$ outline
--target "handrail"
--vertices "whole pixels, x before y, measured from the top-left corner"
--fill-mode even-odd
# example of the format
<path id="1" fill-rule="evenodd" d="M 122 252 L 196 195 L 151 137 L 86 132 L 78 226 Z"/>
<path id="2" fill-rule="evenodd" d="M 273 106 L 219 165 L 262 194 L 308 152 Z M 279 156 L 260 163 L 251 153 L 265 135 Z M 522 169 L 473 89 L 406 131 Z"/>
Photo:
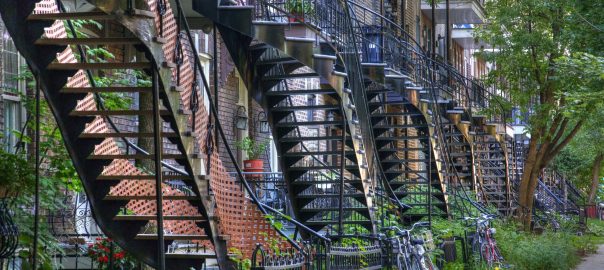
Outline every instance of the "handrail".
<path id="1" fill-rule="evenodd" d="M 121 137 L 119 138 L 130 147 L 144 155 L 150 156 L 150 153 L 146 151 L 137 145 L 131 142 L 125 137 Z M 164 168 L 165 167 L 173 171 L 183 175 L 189 175 L 186 171 L 180 169 L 164 161 L 160 162 Z M 106 111 L 107 109 L 104 104 L 103 98 L 101 97 L 99 93 L 94 93 L 96 103 L 98 110 Z M 87 69 L 85 70 L 88 80 L 92 87 L 96 87 L 96 81 L 95 81 L 91 71 Z M 85 63 L 86 61 L 86 55 L 81 45 L 75 45 L 78 49 L 78 53 L 80 56 L 80 60 Z M 117 126 L 109 116 L 103 116 L 107 121 L 112 129 L 119 133 L 119 129 Z M 76 31 L 71 20 L 66 20 L 69 30 L 75 39 L 76 36 Z M 54 0 L 57 6 L 60 13 L 65 13 L 66 11 L 64 6 L 61 0 Z"/>
<path id="2" fill-rule="evenodd" d="M 246 180 L 229 144 L 225 144 L 225 148 L 232 162 L 238 176 L 239 180 L 243 185 L 253 203 L 257 205 L 259 209 L 264 215 L 268 214 L 267 208 L 270 211 L 276 210 L 261 203 Z M 195 48 L 194 40 L 192 36 L 188 22 L 185 16 L 181 16 L 184 14 L 180 0 L 175 0 L 177 7 L 177 11 L 188 40 L 191 48 Z M 201 73 L 202 82 L 207 96 L 211 96 L 209 84 L 204 74 L 204 70 L 198 55 L 195 52 L 193 58 L 198 71 Z M 210 102 L 210 112 L 214 117 L 214 122 L 222 140 L 226 143 L 228 141 L 219 120 L 217 109 L 214 103 Z M 298 250 L 304 252 L 300 245 L 281 230 L 277 228 L 271 223 L 275 230 L 284 237 Z M 302 229 L 320 238 L 322 237 L 319 233 L 305 226 L 298 222 L 298 223 L 291 221 L 295 224 L 300 224 Z"/>
<path id="3" fill-rule="evenodd" d="M 329 36 L 329 33 L 317 29 L 317 27 L 321 27 L 324 22 L 318 21 L 313 21 L 317 24 L 315 25 L 312 24 L 314 17 L 305 17 L 303 21 L 298 16 L 294 16 L 297 20 L 297 22 L 302 24 L 319 36 L 326 40 L 330 40 L 336 43 L 342 43 L 337 40 L 334 40 L 333 36 Z M 269 2 L 268 0 L 257 0 L 257 1 L 273 10 L 286 16 L 290 16 L 291 14 L 274 3 Z M 331 48 L 336 52 L 336 56 L 341 62 L 345 63 L 347 62 L 342 56 L 342 52 L 339 51 L 337 47 L 330 43 L 328 43 Z M 392 199 L 396 201 L 398 205 L 397 206 L 402 209 L 411 208 L 409 206 L 400 202 L 392 191 Z M 317 5 L 317 1 L 313 1 L 314 5 Z M 373 166 L 369 166 L 369 168 L 373 169 Z M 362 72 L 358 74 L 362 74 Z M 366 158 L 369 159 L 369 157 Z"/>
<path id="4" fill-rule="evenodd" d="M 351 4 L 378 17 L 382 21 L 402 34 L 418 46 L 409 46 L 410 43 L 406 40 L 401 40 L 396 33 L 389 32 L 389 38 L 392 38 L 398 44 L 407 45 L 400 49 L 415 52 L 418 59 L 421 63 L 417 66 L 421 68 L 427 68 L 430 75 L 425 75 L 421 78 L 416 78 L 416 80 L 421 79 L 422 83 L 432 90 L 436 89 L 435 86 L 444 87 L 440 85 L 435 84 L 435 66 L 443 66 L 428 56 L 428 54 L 421 49 L 416 41 L 402 28 L 387 18 L 364 6 L 353 1 L 347 1 Z M 436 104 L 432 104 L 433 115 L 436 120 L 436 126 L 435 130 L 437 134 L 437 139 L 442 139 L 443 141 L 444 136 L 438 136 L 438 133 L 443 134 L 441 115 L 438 107 Z M 485 209 L 471 200 L 462 184 L 464 199 L 472 204 L 479 209 Z M 449 153 L 441 146 L 441 151 L 450 164 L 452 159 Z M 433 101 L 437 101 L 438 97 L 435 91 L 430 91 Z M 457 170 L 454 167 L 454 173 L 459 177 Z M 464 82 L 463 86 L 467 91 L 467 86 Z M 372 43 L 383 48 L 383 45 Z M 445 170 L 449 170 L 448 166 L 445 166 Z M 422 72 L 418 72 L 417 75 L 422 75 Z M 466 96 L 470 95 L 466 90 Z M 444 140 L 441 144 L 445 145 Z M 396 51 L 392 53 L 401 53 Z M 470 98 L 466 98 L 467 101 Z M 458 195 L 455 192 L 454 195 Z"/>

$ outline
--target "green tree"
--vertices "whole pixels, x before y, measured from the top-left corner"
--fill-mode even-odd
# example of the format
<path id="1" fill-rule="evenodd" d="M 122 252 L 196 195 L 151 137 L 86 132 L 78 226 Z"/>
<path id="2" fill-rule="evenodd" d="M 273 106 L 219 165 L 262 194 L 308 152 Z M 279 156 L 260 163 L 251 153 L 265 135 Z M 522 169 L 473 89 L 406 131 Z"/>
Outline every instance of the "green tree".
<path id="1" fill-rule="evenodd" d="M 604 79 L 604 61 L 600 43 L 597 39 L 601 34 L 595 35 L 596 30 L 593 26 L 604 25 L 604 17 L 595 15 L 598 10 L 603 11 L 600 1 L 536 0 L 502 0 L 486 2 L 487 22 L 483 28 L 477 32 L 477 37 L 490 43 L 495 50 L 480 53 L 489 61 L 497 64 L 497 68 L 489 73 L 487 82 L 510 94 L 512 105 L 530 114 L 527 129 L 530 139 L 528 152 L 519 190 L 519 208 L 518 217 L 526 230 L 530 228 L 534 195 L 538 180 L 538 175 L 581 129 L 585 123 L 585 119 L 601 105 Z M 585 10 L 590 10 L 590 14 L 587 18 L 580 13 Z M 592 20 L 587 25 L 586 20 Z"/>
<path id="2" fill-rule="evenodd" d="M 587 200 L 589 204 L 594 204 L 600 185 L 600 181 L 603 169 L 602 165 L 604 162 L 604 112 L 598 111 L 591 117 L 587 119 L 583 129 L 577 134 L 565 149 L 563 149 L 553 162 L 553 167 L 558 171 L 562 173 L 570 180 L 578 186 L 587 191 L 588 196 Z"/>

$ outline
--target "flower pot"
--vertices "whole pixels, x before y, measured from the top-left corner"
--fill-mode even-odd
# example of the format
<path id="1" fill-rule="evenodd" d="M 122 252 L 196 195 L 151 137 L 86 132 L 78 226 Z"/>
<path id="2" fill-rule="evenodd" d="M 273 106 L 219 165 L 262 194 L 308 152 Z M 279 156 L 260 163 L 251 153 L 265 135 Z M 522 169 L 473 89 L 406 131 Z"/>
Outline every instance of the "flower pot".
<path id="1" fill-rule="evenodd" d="M 291 23 L 300 22 L 304 22 L 304 14 L 294 13 L 293 12 L 289 18 L 289 22 Z"/>
<path id="2" fill-rule="evenodd" d="M 264 171 L 264 164 L 263 160 L 259 159 L 255 159 L 253 160 L 245 160 L 244 163 L 244 172 L 248 173 L 252 173 L 257 172 L 255 173 L 260 173 Z M 260 177 L 263 175 L 259 174 L 250 174 L 246 176 L 253 177 Z"/>

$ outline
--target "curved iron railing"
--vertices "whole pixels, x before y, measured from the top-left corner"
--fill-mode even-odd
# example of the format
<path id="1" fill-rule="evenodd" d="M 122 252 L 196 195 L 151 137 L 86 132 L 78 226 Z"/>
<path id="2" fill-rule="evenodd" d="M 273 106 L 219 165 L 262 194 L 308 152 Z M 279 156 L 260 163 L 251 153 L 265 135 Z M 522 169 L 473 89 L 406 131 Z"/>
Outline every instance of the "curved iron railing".
<path id="1" fill-rule="evenodd" d="M 263 203 L 259 200 L 251 186 L 245 177 L 230 146 L 225 143 L 225 148 L 230 159 L 233 164 L 239 181 L 243 186 L 250 200 L 257 205 L 259 209 L 264 215 L 268 215 L 270 212 L 288 220 L 297 227 L 313 235 L 322 241 L 328 242 L 331 241 L 298 221 Z M 184 32 L 185 37 L 188 41 L 191 48 L 195 48 L 195 43 L 187 20 L 182 7 L 180 0 L 175 0 L 179 29 Z M 202 85 L 194 91 L 201 91 L 205 91 L 206 96 L 212 96 L 208 82 L 204 74 L 204 70 L 200 60 L 198 54 L 194 53 L 193 56 L 194 64 L 202 80 Z M 210 102 L 209 105 L 209 110 L 210 116 L 217 128 L 219 135 L 224 143 L 228 141 L 219 119 L 219 115 L 214 103 Z M 284 232 L 272 224 L 274 229 L 290 243 L 294 247 L 300 251 L 304 250 L 297 242 Z"/>
<path id="2" fill-rule="evenodd" d="M 19 243 L 19 230 L 12 218 L 13 214 L 10 210 L 9 204 L 12 202 L 10 198 L 5 197 L 0 199 L 0 260 L 7 258 L 13 255 L 17 248 Z M 7 194 L 0 194 L 0 195 L 5 196 Z"/>
<path id="3" fill-rule="evenodd" d="M 464 77 L 452 67 L 430 57 L 407 32 L 394 22 L 360 4 L 353 1 L 347 2 L 356 9 L 362 11 L 362 15 L 356 15 L 365 20 L 357 19 L 360 29 L 374 29 L 378 28 L 381 39 L 374 40 L 364 37 L 362 31 L 358 31 L 359 38 L 372 46 L 365 45 L 364 48 L 378 48 L 382 50 L 385 57 L 384 62 L 391 68 L 402 72 L 415 82 L 415 86 L 419 86 L 428 91 L 430 107 L 434 121 L 434 138 L 439 145 L 445 146 L 442 114 L 438 105 L 438 100 L 442 98 L 454 98 L 470 109 L 465 111 L 466 117 L 471 117 L 472 104 L 467 83 L 468 79 Z M 455 192 L 451 194 L 459 195 L 482 212 L 487 210 L 473 201 L 462 186 L 462 193 Z M 451 164 L 452 159 L 445 147 L 436 147 L 445 160 L 445 164 Z M 459 172 L 453 168 L 452 174 L 459 176 Z M 365 51 L 360 54 L 371 55 L 371 51 Z M 450 166 L 445 166 L 444 170 L 450 170 Z"/>

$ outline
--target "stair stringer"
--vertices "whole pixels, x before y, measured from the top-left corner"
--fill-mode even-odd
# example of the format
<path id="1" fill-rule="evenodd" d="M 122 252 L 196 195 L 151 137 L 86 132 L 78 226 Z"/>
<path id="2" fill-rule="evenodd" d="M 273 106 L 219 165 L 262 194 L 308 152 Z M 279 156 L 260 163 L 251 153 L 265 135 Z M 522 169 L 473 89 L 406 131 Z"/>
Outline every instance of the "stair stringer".
<path id="1" fill-rule="evenodd" d="M 321 83 L 330 85 L 339 95 L 341 104 L 352 104 L 352 99 L 349 94 L 345 92 L 345 74 L 340 74 L 336 72 L 328 73 L 320 72 L 323 68 L 321 64 L 299 51 L 289 42 L 285 38 L 285 34 L 280 34 L 283 32 L 270 32 L 270 36 L 266 31 L 269 29 L 276 30 L 273 28 L 267 28 L 253 23 L 250 30 L 244 33 L 239 29 L 234 29 L 228 26 L 220 25 L 218 27 L 242 78 L 244 79 L 249 89 L 257 89 L 254 86 L 254 71 L 251 70 L 253 57 L 240 44 L 249 44 L 254 40 L 264 43 L 280 51 L 284 54 L 294 58 L 305 66 L 310 68 L 318 73 L 321 77 Z M 369 218 L 372 222 L 372 231 L 376 233 L 375 220 L 375 212 L 376 208 L 373 205 L 373 196 L 370 191 L 373 187 L 373 181 L 366 181 L 370 178 L 367 169 L 360 166 L 367 163 L 363 152 L 361 152 L 361 140 L 355 139 L 357 134 L 356 128 L 348 128 L 350 135 L 353 139 L 353 143 L 362 180 L 365 199 L 369 212 Z M 343 106 L 346 117 L 348 127 L 357 126 L 352 122 L 354 110 L 347 106 Z M 262 93 L 252 92 L 252 96 L 266 109 L 266 105 L 262 101 Z M 264 40 L 258 40 L 258 38 L 271 37 Z M 360 160 L 366 162 L 358 162 Z"/>
<path id="2" fill-rule="evenodd" d="M 111 171 L 121 166 L 121 174 L 126 170 L 136 174 L 136 168 L 123 159 L 112 162 L 86 160 L 87 154 L 98 150 L 94 145 L 102 142 L 99 148 L 106 154 L 111 152 L 120 153 L 112 140 L 100 140 L 94 141 L 88 140 L 86 144 L 78 143 L 79 131 L 86 130 L 106 131 L 108 128 L 102 119 L 92 117 L 82 118 L 69 117 L 70 108 L 89 109 L 95 109 L 94 101 L 91 95 L 60 95 L 58 90 L 67 82 L 67 78 L 73 75 L 73 72 L 45 71 L 45 66 L 54 59 L 54 53 L 47 52 L 44 48 L 36 48 L 40 52 L 45 52 L 41 56 L 49 57 L 40 63 L 36 62 L 36 56 L 32 56 L 36 50 L 22 47 L 33 45 L 37 36 L 23 42 L 19 35 L 12 35 L 17 37 L 15 42 L 24 56 L 28 57 L 28 61 L 34 72 L 39 73 L 42 78 L 40 82 L 66 142 L 68 149 L 88 194 L 98 194 L 98 196 L 91 196 L 91 207 L 99 224 L 109 236 L 113 238 L 124 248 L 151 265 L 155 264 L 155 247 L 147 242 L 133 239 L 136 234 L 145 222 L 138 221 L 130 222 L 125 227 L 123 222 L 117 222 L 112 219 L 121 207 L 125 207 L 126 203 L 115 201 L 103 201 L 102 195 L 109 194 L 112 187 L 102 182 L 95 181 L 94 177 L 107 170 Z M 86 76 L 80 71 L 69 79 L 68 87 L 89 87 Z M 168 259 L 169 265 L 177 269 L 191 267 L 190 261 Z M 73 54 L 69 48 L 61 53 L 60 60 L 70 62 L 76 61 Z M 53 8 L 55 13 L 59 11 L 51 1 L 41 1 L 46 9 Z M 57 37 L 67 37 L 63 24 L 58 24 L 59 33 Z M 39 25 L 43 32 L 43 27 L 51 24 L 35 22 L 31 25 Z M 65 46 L 55 46 L 57 52 Z M 91 120 L 95 120 L 90 125 L 86 124 Z M 78 145 L 74 150 L 73 145 Z M 57 103 L 64 106 L 56 106 Z M 178 147 L 183 149 L 182 144 Z M 80 97 L 85 99 L 79 101 Z M 174 117 L 180 115 L 175 113 Z M 151 204 L 147 204 L 149 208 Z"/>
<path id="3" fill-rule="evenodd" d="M 442 172 L 445 171 L 445 165 L 443 164 L 445 161 L 444 157 L 441 156 L 440 152 L 435 147 L 439 145 L 439 144 L 435 138 L 435 127 L 433 119 L 432 113 L 436 113 L 430 108 L 430 104 L 424 100 L 420 98 L 421 95 L 418 90 L 404 90 L 403 95 L 422 113 L 428 124 L 428 128 L 432 149 L 433 159 L 442 161 L 440 162 L 436 162 L 437 172 L 439 179 L 440 185 L 443 192 L 443 199 L 445 203 L 445 212 L 450 216 L 450 207 L 449 202 L 448 187 L 444 180 L 446 178 Z M 439 106 L 436 103 L 435 106 Z"/>
<path id="4" fill-rule="evenodd" d="M 102 174 L 106 167 L 112 166 L 110 162 L 98 160 L 87 160 L 88 155 L 95 151 L 95 145 L 101 142 L 107 151 L 116 151 L 116 145 L 110 141 L 97 140 L 93 141 L 89 140 L 85 141 L 79 139 L 80 134 L 95 117 L 70 117 L 71 108 L 81 107 L 80 99 L 86 99 L 94 104 L 90 96 L 84 94 L 67 96 L 60 94 L 59 90 L 66 84 L 73 87 L 85 87 L 89 85 L 82 71 L 77 72 L 69 71 L 47 71 L 45 67 L 59 56 L 62 61 L 74 62 L 75 58 L 71 49 L 60 46 L 38 48 L 34 45 L 35 41 L 45 33 L 45 28 L 53 26 L 55 37 L 66 37 L 66 32 L 63 24 L 40 22 L 29 22 L 25 19 L 38 8 L 47 12 L 59 12 L 54 2 L 46 0 L 33 0 L 29 1 L 3 1 L 0 11 L 7 27 L 19 52 L 27 61 L 29 66 L 38 77 L 38 81 L 57 124 L 75 168 L 82 181 L 84 189 L 89 196 L 91 208 L 97 223 L 107 235 L 116 241 L 122 247 L 149 264 L 155 263 L 147 255 L 156 253 L 156 247 L 145 242 L 132 240 L 145 222 L 132 222 L 127 226 L 112 219 L 126 203 L 119 201 L 104 201 L 102 197 L 110 192 L 111 186 L 102 182 L 96 181 L 95 177 Z M 103 128 L 105 124 L 101 123 L 99 128 Z"/>
<path id="5" fill-rule="evenodd" d="M 219 1 L 211 0 L 195 0 L 193 3 L 193 9 L 224 27 L 249 37 L 253 37 L 297 59 L 306 66 L 313 68 L 313 64 L 308 62 L 313 58 L 307 55 L 296 55 L 295 50 L 290 53 L 285 43 L 281 38 L 281 33 L 267 32 L 252 24 L 251 20 L 247 23 L 238 16 L 224 16 L 220 14 L 221 9 L 218 6 Z M 369 217 L 372 222 L 373 230 L 376 234 L 375 219 L 375 213 L 376 209 L 373 205 L 373 196 L 370 192 L 371 187 L 375 188 L 375 181 L 368 176 L 368 170 L 364 168 L 360 168 L 362 183 L 366 202 L 370 215 Z M 353 98 L 343 91 L 344 79 L 333 74 L 320 74 L 326 81 L 335 86 L 340 85 L 341 87 L 334 88 L 338 93 L 343 104 L 348 104 L 347 102 Z M 362 150 L 361 143 L 365 138 L 361 136 L 357 139 L 356 129 L 350 128 L 351 136 L 353 139 L 353 144 L 357 158 L 357 165 L 367 164 L 367 158 L 357 150 Z M 250 7 L 242 6 L 235 6 L 231 7 L 222 7 L 226 9 L 237 10 L 243 14 L 251 18 L 252 12 L 245 11 L 246 8 L 251 11 Z M 353 117 L 353 110 L 347 106 L 343 106 L 344 110 L 346 114 L 349 127 L 355 126 L 352 121 Z M 315 29 L 309 26 L 309 30 L 320 36 L 320 33 Z"/>
<path id="6" fill-rule="evenodd" d="M 504 169 L 505 175 L 501 178 L 506 190 L 502 190 L 506 199 L 503 208 L 496 204 L 490 204 L 496 206 L 501 213 L 505 215 L 511 214 L 510 211 L 512 206 L 511 203 L 511 188 L 509 174 L 509 166 L 508 157 L 505 144 L 505 134 L 500 134 L 496 131 L 501 128 L 501 124 L 487 124 L 480 120 L 472 122 L 477 122 L 472 126 L 485 130 L 485 132 L 480 134 L 470 134 L 474 142 L 479 142 L 479 136 L 489 139 L 491 139 L 499 146 L 504 164 Z M 475 170 L 479 170 L 483 166 L 477 157 L 478 154 L 476 148 L 474 158 L 476 159 L 475 166 Z M 485 185 L 483 181 L 480 181 L 480 175 L 477 175 L 477 182 L 480 182 L 480 185 Z M 485 190 L 477 190 L 477 197 Z M 488 203 L 488 195 L 484 194 L 485 199 Z M 479 115 L 478 118 L 482 118 Z"/>
<path id="7" fill-rule="evenodd" d="M 156 16 L 152 19 L 148 18 L 142 19 L 127 16 L 125 1 L 109 0 L 94 0 L 89 1 L 108 14 L 116 14 L 119 22 L 141 40 L 147 48 L 147 58 L 152 59 L 159 71 L 160 95 L 166 97 L 164 104 L 176 118 L 171 124 L 174 130 L 179 130 L 182 136 L 187 135 L 188 123 L 192 120 L 191 116 L 182 115 L 179 111 L 181 104 L 188 104 L 191 96 L 191 87 L 194 76 L 185 76 L 180 86 L 186 91 L 170 91 L 175 80 L 176 71 L 162 66 L 166 62 L 170 62 L 174 54 L 174 48 L 178 34 L 176 30 L 176 22 L 171 6 L 167 2 L 167 11 L 163 18 L 165 38 L 167 42 L 163 44 L 154 41 L 153 38 L 159 36 L 157 28 L 161 27 L 160 20 L 158 16 L 156 0 L 144 0 L 142 9 L 150 11 Z M 227 255 L 228 251 L 227 243 L 222 235 L 218 217 L 215 212 L 214 199 L 210 195 L 207 180 L 201 178 L 205 171 L 203 161 L 194 159 L 195 138 L 187 137 L 188 138 L 178 137 L 181 139 L 177 144 L 181 151 L 188 153 L 186 167 L 193 180 L 195 191 L 200 197 L 202 214 L 207 217 L 209 222 L 204 224 L 205 231 L 210 236 L 216 252 L 218 262 L 221 267 L 226 269 L 230 263 Z M 196 126 L 197 141 L 205 149 L 206 136 L 205 127 L 207 127 L 208 111 L 201 103 L 195 119 L 202 119 Z M 227 182 L 231 179 L 225 171 L 217 154 L 210 158 L 215 171 L 211 171 L 210 182 L 223 181 Z M 187 57 L 180 68 L 181 71 L 189 75 L 193 75 L 191 57 Z M 183 44 L 188 44 L 188 40 L 184 38 Z"/>

